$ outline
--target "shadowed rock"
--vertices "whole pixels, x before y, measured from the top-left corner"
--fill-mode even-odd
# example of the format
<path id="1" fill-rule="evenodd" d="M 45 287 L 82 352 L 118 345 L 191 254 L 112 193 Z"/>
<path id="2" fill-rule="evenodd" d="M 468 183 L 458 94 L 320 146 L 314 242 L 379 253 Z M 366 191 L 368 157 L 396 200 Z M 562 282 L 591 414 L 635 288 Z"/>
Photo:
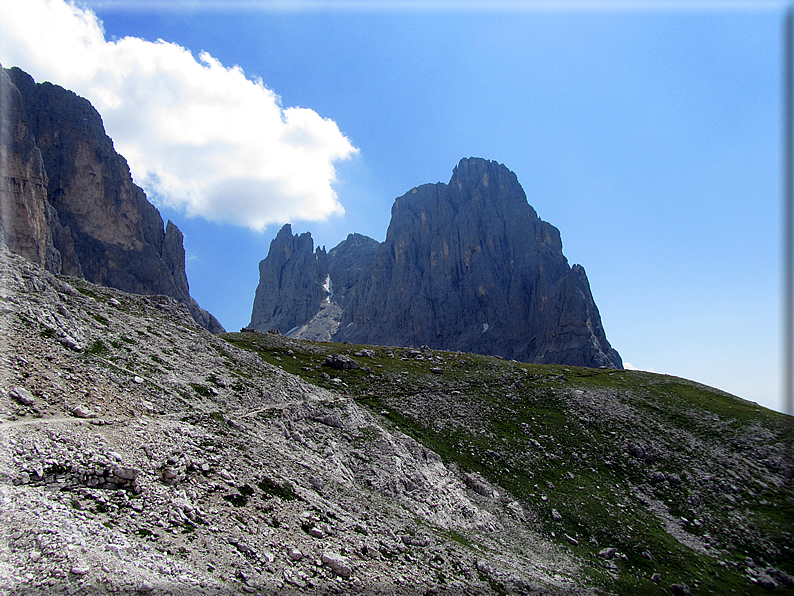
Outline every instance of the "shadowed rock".
<path id="1" fill-rule="evenodd" d="M 55 273 L 82 278 L 97 284 L 139 294 L 159 294 L 172 297 L 187 305 L 197 323 L 213 332 L 220 332 L 224 329 L 213 316 L 199 307 L 189 294 L 182 234 L 171 221 L 164 227 L 160 213 L 147 199 L 143 190 L 134 184 L 126 160 L 115 151 L 112 140 L 106 135 L 101 117 L 88 101 L 61 87 L 48 83 L 37 84 L 29 75 L 16 67 L 0 72 L 0 96 L 3 106 L 8 106 L 0 132 L 0 149 L 3 159 L 1 211 L 3 241 L 15 252 Z"/>
<path id="2" fill-rule="evenodd" d="M 496 162 L 473 158 L 460 160 L 449 183 L 427 184 L 413 189 L 393 202 L 391 221 L 384 244 L 359 235 L 352 235 L 331 251 L 314 250 L 310 235 L 292 236 L 290 227 L 285 225 L 271 245 L 269 256 L 260 264 L 260 281 L 254 304 L 251 326 L 263 330 L 274 326 L 292 330 L 296 336 L 364 344 L 419 346 L 491 354 L 527 362 L 622 368 L 620 356 L 608 343 L 584 268 L 579 265 L 570 266 L 563 254 L 559 231 L 536 215 L 514 173 Z M 327 303 L 339 305 L 337 310 L 328 309 Z"/>

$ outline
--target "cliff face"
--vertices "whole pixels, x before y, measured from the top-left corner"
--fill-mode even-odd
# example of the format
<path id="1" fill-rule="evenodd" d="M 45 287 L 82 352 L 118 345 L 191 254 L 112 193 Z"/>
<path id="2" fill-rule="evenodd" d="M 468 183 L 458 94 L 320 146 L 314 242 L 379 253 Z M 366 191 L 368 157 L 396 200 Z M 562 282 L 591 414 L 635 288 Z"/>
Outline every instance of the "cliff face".
<path id="1" fill-rule="evenodd" d="M 359 234 L 352 234 L 326 254 L 324 247 L 315 249 L 310 233 L 293 236 L 290 224 L 285 224 L 271 243 L 267 257 L 260 262 L 260 282 L 256 290 L 250 328 L 266 331 L 274 328 L 295 337 L 320 341 L 330 341 L 337 331 L 343 308 L 355 294 L 360 283 L 369 273 L 371 263 L 379 243 L 375 240 Z"/>
<path id="2" fill-rule="evenodd" d="M 52 255 L 52 243 L 47 206 L 47 178 L 41 153 L 36 144 L 35 135 L 28 124 L 21 94 L 11 82 L 7 72 L 0 69 L 0 174 L 0 189 L 3 199 L 0 203 L 0 226 L 5 243 L 12 251 L 41 266 L 46 266 L 48 250 Z"/>
<path id="3" fill-rule="evenodd" d="M 265 330 L 273 328 L 287 331 L 305 322 L 317 313 L 323 300 L 329 295 L 322 285 L 327 271 L 325 250 L 319 248 L 314 252 L 313 240 L 308 232 L 298 236 L 292 234 L 291 227 L 288 223 L 279 232 L 271 244 L 267 258 L 260 262 L 260 282 L 256 291 L 250 327 Z"/>
<path id="4" fill-rule="evenodd" d="M 385 243 L 378 249 L 371 272 L 342 318 L 337 339 L 361 343 L 382 343 L 387 340 L 400 345 L 417 345 L 498 355 L 522 361 L 622 368 L 622 361 L 607 342 L 583 267 L 570 268 L 563 254 L 559 230 L 538 218 L 513 172 L 495 162 L 478 159 L 464 159 L 456 166 L 449 184 L 424 185 L 395 200 Z"/>
<path id="5" fill-rule="evenodd" d="M 376 240 L 360 234 L 355 233 L 348 235 L 346 239 L 328 252 L 328 262 L 329 288 L 332 292 L 331 300 L 340 304 L 344 304 L 355 296 L 359 283 L 363 281 L 369 274 L 373 259 L 380 244 Z"/>
<path id="6" fill-rule="evenodd" d="M 147 199 L 144 191 L 133 183 L 126 160 L 114 150 L 112 141 L 105 133 L 101 117 L 88 101 L 61 87 L 47 83 L 39 84 L 18 68 L 3 70 L 0 79 L 4 109 L 10 116 L 3 127 L 2 148 L 3 154 L 3 229 L 5 242 L 14 251 L 58 274 L 83 278 L 94 283 L 138 294 L 161 294 L 173 297 L 188 306 L 198 323 L 216 333 L 224 330 L 215 318 L 198 306 L 189 294 L 181 232 L 170 221 L 165 228 L 159 212 Z"/>
<path id="7" fill-rule="evenodd" d="M 477 352 L 530 362 L 623 368 L 619 354 L 608 344 L 584 269 L 567 265 L 558 229 L 538 218 L 513 172 L 495 162 L 472 158 L 461 160 L 448 184 L 429 184 L 415 188 L 395 201 L 386 240 L 379 245 L 369 238 L 367 243 L 352 236 L 328 253 L 328 271 L 308 267 L 299 260 L 279 262 L 281 304 L 294 301 L 287 271 L 297 271 L 304 283 L 319 284 L 329 274 L 332 301 L 340 306 L 331 338 L 335 341 L 387 345 L 427 345 L 433 348 Z M 322 310 L 323 295 L 316 293 L 300 298 L 311 306 L 304 322 L 320 312 L 324 321 L 330 320 Z M 272 288 L 274 281 L 270 268 L 260 266 L 260 288 Z M 281 329 L 293 329 L 308 312 L 304 310 Z M 300 254 L 310 256 L 311 245 Z"/>

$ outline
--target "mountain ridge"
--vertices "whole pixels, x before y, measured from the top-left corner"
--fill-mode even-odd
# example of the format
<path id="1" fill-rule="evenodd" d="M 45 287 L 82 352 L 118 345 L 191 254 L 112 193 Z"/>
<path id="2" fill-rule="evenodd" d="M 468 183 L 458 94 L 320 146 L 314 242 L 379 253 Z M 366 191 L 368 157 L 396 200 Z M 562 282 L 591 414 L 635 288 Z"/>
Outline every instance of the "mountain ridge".
<path id="1" fill-rule="evenodd" d="M 348 249 L 348 266 L 357 269 L 357 277 L 341 284 L 345 291 L 330 300 L 339 306 L 335 309 L 324 306 L 329 294 L 316 293 L 328 274 L 335 287 L 345 270 L 333 253 L 306 244 L 293 263 L 272 260 L 283 254 L 292 228 L 281 228 L 260 268 L 260 282 L 252 310 L 250 328 L 265 330 L 275 328 L 307 338 L 375 344 L 426 346 L 494 354 L 513 360 L 622 368 L 621 358 L 608 342 L 582 266 L 570 267 L 562 252 L 559 230 L 537 217 L 514 173 L 499 163 L 478 158 L 462 159 L 454 170 L 449 183 L 423 184 L 395 200 L 385 242 L 376 246 L 370 238 L 367 251 L 357 261 Z M 286 282 L 314 288 L 314 294 L 296 299 Z M 288 305 L 296 300 L 303 300 L 300 312 Z M 277 313 L 269 306 L 278 302 L 287 305 Z M 307 232 L 300 237 L 307 244 Z"/>
<path id="2" fill-rule="evenodd" d="M 219 322 L 190 296 L 186 273 L 182 233 L 171 221 L 164 224 L 159 212 L 147 199 L 144 191 L 133 182 L 126 159 L 116 152 L 111 139 L 105 132 L 101 116 L 87 100 L 66 89 L 50 83 L 36 83 L 30 75 L 16 67 L 0 70 L 0 95 L 5 109 L 0 134 L 0 149 L 3 159 L 2 211 L 0 215 L 3 238 L 10 249 L 55 273 L 73 276 L 133 293 L 168 295 L 186 304 L 198 323 L 215 332 L 224 331 Z"/>

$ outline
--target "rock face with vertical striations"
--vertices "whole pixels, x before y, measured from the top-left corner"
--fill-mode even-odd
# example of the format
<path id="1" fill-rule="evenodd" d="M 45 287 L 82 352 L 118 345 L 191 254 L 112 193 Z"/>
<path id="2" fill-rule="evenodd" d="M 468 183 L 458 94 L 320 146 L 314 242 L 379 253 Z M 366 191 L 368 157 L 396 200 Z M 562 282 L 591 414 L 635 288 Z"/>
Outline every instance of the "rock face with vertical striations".
<path id="1" fill-rule="evenodd" d="M 351 237 L 328 253 L 315 253 L 308 233 L 300 237 L 303 248 L 285 261 L 285 250 L 273 251 L 292 236 L 287 227 L 283 228 L 260 267 L 260 285 L 256 296 L 280 287 L 277 302 L 292 314 L 284 330 L 312 328 L 315 335 L 318 320 L 335 325 L 326 335 L 335 341 L 387 345 L 426 345 L 433 348 L 476 352 L 529 362 L 622 368 L 621 356 L 608 344 L 583 266 L 570 267 L 564 255 L 558 229 L 538 218 L 513 172 L 493 161 L 474 158 L 461 160 L 448 184 L 429 184 L 417 187 L 395 201 L 385 243 Z M 252 318 L 253 328 L 278 327 L 276 317 Z M 337 304 L 336 317 L 327 317 L 327 303 Z M 291 294 L 298 287 L 312 287 L 297 297 Z M 277 268 L 281 276 L 277 279 L 270 273 Z M 260 313 L 255 300 L 254 315 Z M 316 291 L 325 284 L 325 293 Z"/>
<path id="2" fill-rule="evenodd" d="M 329 294 L 322 284 L 327 274 L 327 256 L 324 249 L 318 248 L 315 253 L 313 240 L 308 232 L 299 236 L 292 234 L 291 226 L 286 224 L 271 243 L 267 258 L 259 263 L 260 281 L 256 291 L 250 327 L 267 330 L 274 328 L 286 332 L 305 322 L 317 313 L 322 302 Z"/>
<path id="3" fill-rule="evenodd" d="M 189 294 L 181 232 L 170 221 L 165 227 L 158 211 L 147 199 L 143 190 L 134 184 L 126 160 L 115 151 L 112 141 L 105 133 L 101 117 L 88 101 L 67 90 L 49 83 L 38 84 L 18 67 L 0 71 L 0 95 L 5 113 L 0 140 L 2 155 L 2 215 L 3 239 L 10 249 L 55 273 L 83 278 L 94 283 L 137 294 L 161 294 L 173 297 L 188 306 L 197 323 L 215 333 L 224 330 L 213 316 L 199 307 Z"/>
<path id="4" fill-rule="evenodd" d="M 360 234 L 354 233 L 348 235 L 346 239 L 328 252 L 328 285 L 335 301 L 341 304 L 353 297 L 360 283 L 368 276 L 373 259 L 379 246 L 378 241 Z"/>
<path id="5" fill-rule="evenodd" d="M 324 247 L 315 249 L 310 233 L 293 236 L 290 224 L 285 224 L 271 243 L 268 256 L 260 262 L 260 282 L 256 290 L 250 327 L 264 331 L 276 329 L 294 337 L 319 341 L 330 341 L 337 331 L 344 307 L 354 295 L 361 282 L 368 275 L 372 259 L 379 245 L 375 240 L 359 234 L 351 234 L 327 254 Z"/>
<path id="6" fill-rule="evenodd" d="M 27 120 L 22 96 L 17 88 L 12 84 L 6 70 L 0 70 L 0 175 L 2 198 L 0 202 L 0 223 L 3 240 L 9 249 L 41 267 L 46 266 L 48 253 L 51 259 L 55 256 L 49 224 L 47 197 L 47 178 L 41 153 L 36 144 L 35 136 Z"/>

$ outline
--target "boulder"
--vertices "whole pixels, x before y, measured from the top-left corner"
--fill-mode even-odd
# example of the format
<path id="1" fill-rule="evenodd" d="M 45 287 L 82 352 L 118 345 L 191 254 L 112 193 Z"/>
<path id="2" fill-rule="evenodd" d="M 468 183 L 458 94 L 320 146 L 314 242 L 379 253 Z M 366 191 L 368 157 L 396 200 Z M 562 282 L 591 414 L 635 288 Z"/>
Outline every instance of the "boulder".
<path id="1" fill-rule="evenodd" d="M 16 399 L 20 404 L 27 406 L 31 406 L 35 404 L 35 399 L 29 391 L 23 387 L 17 386 L 10 391 L 10 395 Z"/>
<path id="2" fill-rule="evenodd" d="M 342 577 L 347 578 L 352 574 L 352 568 L 348 560 L 340 555 L 326 552 L 322 556 L 322 560 L 323 564 L 330 568 L 333 573 Z"/>
<path id="3" fill-rule="evenodd" d="M 340 354 L 327 355 L 321 366 L 324 366 L 339 370 L 352 370 L 359 369 L 360 365 L 353 359 L 348 356 Z"/>

